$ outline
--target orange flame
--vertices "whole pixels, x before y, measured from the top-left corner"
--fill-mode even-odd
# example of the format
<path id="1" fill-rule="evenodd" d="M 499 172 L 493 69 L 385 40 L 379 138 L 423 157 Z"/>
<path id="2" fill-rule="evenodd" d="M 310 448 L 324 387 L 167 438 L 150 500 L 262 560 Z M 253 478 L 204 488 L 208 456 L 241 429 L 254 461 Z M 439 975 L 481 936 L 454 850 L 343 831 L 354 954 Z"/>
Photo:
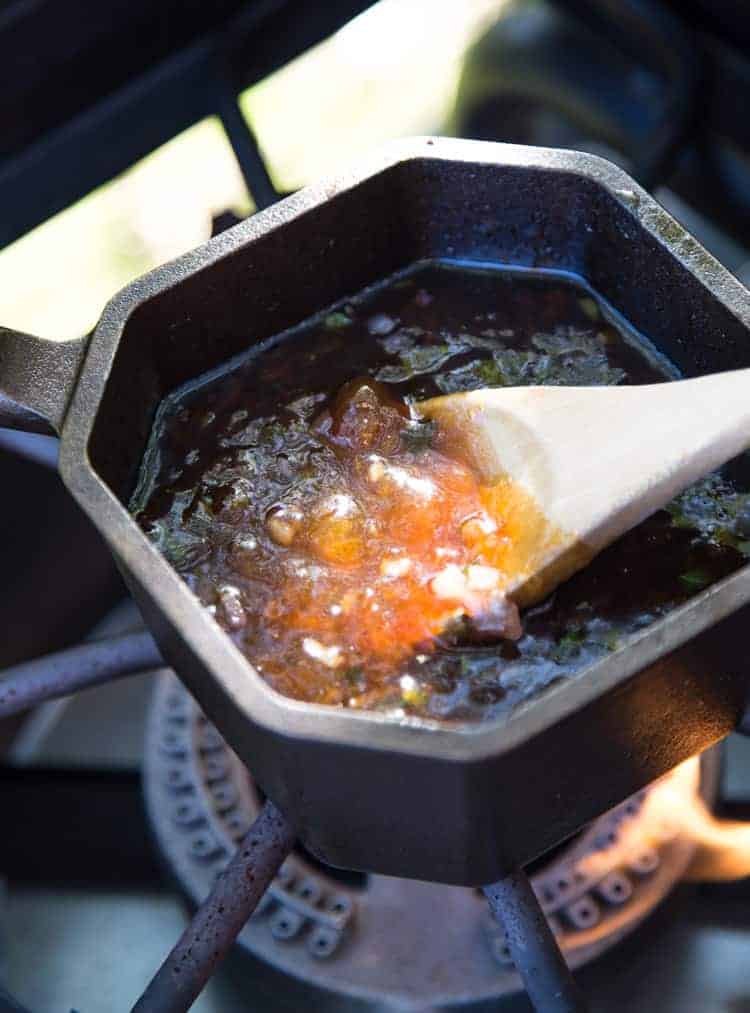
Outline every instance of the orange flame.
<path id="1" fill-rule="evenodd" d="M 649 848 L 655 848 L 679 836 L 691 840 L 697 847 L 685 877 L 692 881 L 732 880 L 750 875 L 750 824 L 719 820 L 712 813 L 700 793 L 700 759 L 693 756 L 651 786 L 637 818 L 623 821 L 618 836 L 616 847 L 625 863 Z M 582 871 L 595 876 L 611 865 L 612 850 L 606 856 L 596 852 L 589 855 L 582 861 Z"/>

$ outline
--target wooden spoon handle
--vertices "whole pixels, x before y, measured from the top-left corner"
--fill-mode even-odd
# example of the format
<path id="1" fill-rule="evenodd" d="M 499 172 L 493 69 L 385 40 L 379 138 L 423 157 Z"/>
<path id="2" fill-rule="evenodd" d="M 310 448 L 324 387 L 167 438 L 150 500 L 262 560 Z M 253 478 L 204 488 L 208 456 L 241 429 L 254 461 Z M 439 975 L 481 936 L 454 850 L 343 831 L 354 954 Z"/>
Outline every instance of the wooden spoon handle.
<path id="1" fill-rule="evenodd" d="M 676 382 L 630 387 L 539 387 L 484 389 L 432 399 L 419 405 L 424 414 L 437 420 L 480 473 L 486 485 L 509 480 L 530 497 L 557 534 L 557 555 L 575 545 L 581 547 L 580 560 L 588 558 L 664 505 L 680 491 L 750 446 L 750 368 Z"/>

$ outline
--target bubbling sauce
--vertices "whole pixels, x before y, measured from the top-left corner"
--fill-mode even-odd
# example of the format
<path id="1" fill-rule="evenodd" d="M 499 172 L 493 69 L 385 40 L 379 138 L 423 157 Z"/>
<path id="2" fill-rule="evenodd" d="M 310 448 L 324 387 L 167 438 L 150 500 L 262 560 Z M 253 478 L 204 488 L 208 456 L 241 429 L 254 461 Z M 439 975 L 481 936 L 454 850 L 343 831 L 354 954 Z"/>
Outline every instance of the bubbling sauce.
<path id="1" fill-rule="evenodd" d="M 438 638 L 465 622 L 472 638 L 520 637 L 521 631 L 517 608 L 501 593 L 502 570 L 490 562 L 510 537 L 500 519 L 486 508 L 484 491 L 470 468 L 438 449 L 433 426 L 410 419 L 408 408 L 377 381 L 364 378 L 346 384 L 329 407 L 311 421 L 310 430 L 318 440 L 313 488 L 292 490 L 266 513 L 266 530 L 280 551 L 273 551 L 276 576 L 269 584 L 261 622 L 252 635 L 254 663 L 279 691 L 322 702 L 365 706 L 415 650 L 432 654 Z M 356 694 L 357 681 L 365 671 L 372 689 Z M 416 696 L 417 687 L 408 675 L 402 687 Z"/>
<path id="2" fill-rule="evenodd" d="M 168 398 L 160 410 L 134 502 L 137 520 L 263 677 L 278 691 L 304 701 L 458 720 L 476 719 L 514 706 L 617 646 L 630 634 L 742 564 L 750 553 L 748 497 L 718 477 L 710 477 L 616 543 L 522 619 L 502 590 L 522 520 L 509 511 L 501 490 L 485 488 L 433 424 L 416 416 L 412 402 L 438 394 L 481 387 L 539 383 L 576 384 L 644 383 L 667 379 L 669 367 L 588 292 L 564 278 L 430 263 L 372 288 L 248 353 L 244 360 Z"/>

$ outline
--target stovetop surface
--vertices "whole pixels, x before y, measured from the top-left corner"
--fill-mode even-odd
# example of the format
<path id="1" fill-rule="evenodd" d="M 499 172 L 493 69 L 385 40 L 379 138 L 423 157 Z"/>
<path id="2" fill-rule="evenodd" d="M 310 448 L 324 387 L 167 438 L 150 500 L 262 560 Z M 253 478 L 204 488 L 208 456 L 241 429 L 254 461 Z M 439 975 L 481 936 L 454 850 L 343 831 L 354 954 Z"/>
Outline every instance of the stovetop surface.
<path id="1" fill-rule="evenodd" d="M 81 1013 L 128 1009 L 182 929 L 187 913 L 182 901 L 165 880 L 163 886 L 56 885 L 30 882 L 7 884 L 0 905 L 0 949 L 5 987 L 35 1013 L 75 1010 Z M 661 1013 L 737 1013 L 750 1010 L 748 886 L 746 882 L 711 886 L 681 885 L 645 924 L 608 954 L 576 973 L 594 1011 L 657 1010 Z M 43 769 L 138 771 L 141 759 L 143 726 L 155 676 L 148 674 L 87 692 L 68 702 L 45 705 L 17 742 L 14 754 L 17 762 Z M 249 1010 L 267 1013 L 308 1008 L 298 987 L 290 997 L 267 974 L 239 953 L 216 974 L 194 1007 L 198 1013 L 238 1013 Z M 743 802 L 750 779 L 750 741 L 733 735 L 726 743 L 721 795 L 730 801 Z M 348 1001 L 322 1002 L 318 996 L 309 1005 L 322 1010 L 375 1009 Z M 516 1013 L 530 1008 L 524 996 L 485 1007 Z M 123 832 L 147 833 L 145 818 L 140 826 L 123 828 Z M 131 612 L 126 606 L 116 618 L 122 623 Z"/>

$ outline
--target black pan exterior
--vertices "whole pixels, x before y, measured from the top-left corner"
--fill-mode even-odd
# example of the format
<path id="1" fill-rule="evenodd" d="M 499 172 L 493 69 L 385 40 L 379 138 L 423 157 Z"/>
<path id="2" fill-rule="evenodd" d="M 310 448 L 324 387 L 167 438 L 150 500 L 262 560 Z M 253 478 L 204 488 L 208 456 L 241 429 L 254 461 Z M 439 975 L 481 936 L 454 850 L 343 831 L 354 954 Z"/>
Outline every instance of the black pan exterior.
<path id="1" fill-rule="evenodd" d="M 623 171 L 594 155 L 427 137 L 394 145 L 352 173 L 308 188 L 134 283 L 109 303 L 90 345 L 63 428 L 61 468 L 65 482 L 107 539 L 164 653 L 270 797 L 296 822 L 306 847 L 332 865 L 465 885 L 488 883 L 540 853 L 657 776 L 727 734 L 739 721 L 747 692 L 746 629 L 750 623 L 750 566 L 712 587 L 606 658 L 497 723 L 458 728 L 310 705 L 283 698 L 265 684 L 134 523 L 126 508 L 157 404 L 173 388 L 348 294 L 420 258 L 449 257 L 569 270 L 583 277 L 688 375 L 750 365 L 750 295 Z"/>

